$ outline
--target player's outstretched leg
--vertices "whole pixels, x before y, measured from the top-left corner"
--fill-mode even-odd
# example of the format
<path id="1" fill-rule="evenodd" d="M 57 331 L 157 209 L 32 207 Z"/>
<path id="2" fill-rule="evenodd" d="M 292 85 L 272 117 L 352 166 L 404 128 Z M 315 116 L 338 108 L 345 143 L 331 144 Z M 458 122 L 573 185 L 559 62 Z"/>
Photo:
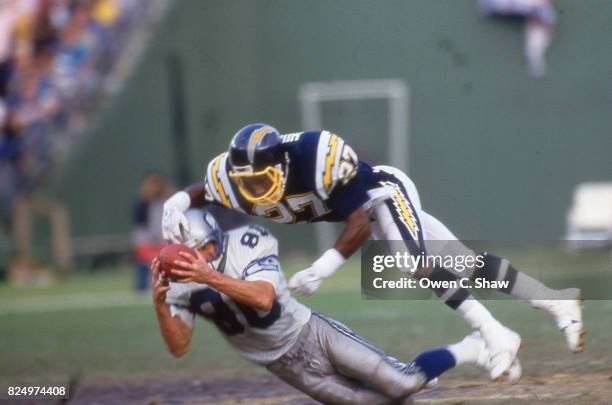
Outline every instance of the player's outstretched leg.
<path id="1" fill-rule="evenodd" d="M 585 342 L 584 338 L 586 334 L 582 319 L 582 309 L 581 290 L 574 288 L 563 290 L 560 292 L 566 294 L 564 298 L 555 300 L 529 300 L 533 307 L 544 310 L 553 316 L 558 327 L 565 334 L 566 343 L 570 350 L 574 352 L 581 352 L 584 350 Z"/>
<path id="2" fill-rule="evenodd" d="M 552 316 L 560 330 L 564 333 L 567 345 L 573 352 L 581 352 L 584 347 L 584 331 L 581 306 L 580 290 L 573 288 L 562 290 L 551 289 L 542 282 L 515 268 L 506 259 L 487 253 L 484 260 L 484 266 L 471 274 L 465 273 L 472 278 L 483 278 L 489 281 L 504 281 L 508 283 L 506 287 L 498 289 L 500 292 L 525 301 L 531 304 L 535 308 L 544 310 Z M 420 217 L 427 241 L 450 241 L 448 249 L 461 250 L 466 254 L 474 254 L 471 250 L 461 244 L 450 230 L 436 218 L 421 210 Z"/>
<path id="3" fill-rule="evenodd" d="M 447 350 L 451 351 L 456 360 L 457 365 L 466 364 L 470 364 L 475 365 L 484 370 L 490 373 L 493 365 L 490 360 L 490 354 L 486 344 L 479 331 L 473 331 L 460 342 L 447 346 Z M 522 377 L 522 367 L 517 357 L 510 368 L 504 373 L 503 378 L 506 382 L 515 383 Z"/>
<path id="4" fill-rule="evenodd" d="M 508 281 L 507 287 L 499 289 L 499 291 L 529 303 L 535 308 L 544 310 L 552 316 L 560 330 L 564 333 L 569 349 L 575 352 L 581 352 L 584 347 L 584 329 L 582 320 L 581 301 L 581 290 L 574 288 L 559 290 L 551 289 L 538 280 L 514 268 L 506 259 L 490 254 L 486 254 L 483 267 L 476 272 L 472 277 L 482 277 L 491 281 Z"/>
<path id="5" fill-rule="evenodd" d="M 366 384 L 372 371 L 372 359 L 378 360 L 379 356 L 371 350 L 360 345 L 357 351 L 352 352 L 351 359 L 367 374 L 365 378 L 354 378 L 342 372 L 329 352 L 329 344 L 336 342 L 339 346 L 335 348 L 340 350 L 348 338 L 335 330 L 317 314 L 313 314 L 309 322 L 305 325 L 296 342 L 288 352 L 270 364 L 266 366 L 268 370 L 290 385 L 322 403 L 337 405 L 388 405 L 398 403 L 410 403 L 408 398 L 404 401 L 396 402 L 372 384 Z"/>
<path id="6" fill-rule="evenodd" d="M 473 364 L 488 370 L 490 354 L 484 341 L 478 333 L 473 333 L 457 343 L 423 352 L 410 363 L 405 363 L 388 355 L 381 349 L 356 334 L 343 324 L 319 314 L 314 313 L 300 334 L 296 343 L 285 355 L 268 365 L 267 369 L 289 384 L 316 399 L 327 404 L 375 405 L 411 403 L 410 396 L 422 389 L 425 385 L 449 369 L 462 364 Z M 520 365 L 516 373 L 514 378 L 520 377 Z"/>
<path id="7" fill-rule="evenodd" d="M 493 317 L 489 311 L 464 288 L 452 286 L 459 285 L 458 276 L 451 271 L 441 268 L 435 268 L 427 277 L 433 281 L 446 281 L 449 287 L 442 287 L 432 288 L 434 292 L 445 304 L 463 317 L 472 327 L 480 332 L 487 346 L 490 356 L 488 369 L 492 380 L 496 380 L 501 378 L 510 371 L 517 357 L 518 351 L 521 345 L 521 336 L 503 325 Z"/>
<path id="8" fill-rule="evenodd" d="M 474 299 L 468 290 L 460 287 L 459 278 L 456 274 L 446 269 L 438 267 L 433 269 L 420 269 L 413 274 L 417 277 L 426 277 L 440 285 L 448 285 L 448 288 L 433 288 L 434 293 L 450 308 L 460 315 L 475 329 L 480 330 L 490 352 L 492 366 L 490 370 L 490 378 L 497 379 L 511 368 L 520 347 L 521 341 L 520 336 L 497 321 L 481 303 Z M 424 229 L 420 217 L 421 212 L 418 195 L 413 183 L 400 171 L 391 167 L 377 166 L 375 169 L 380 185 L 394 191 L 392 196 L 373 207 L 370 213 L 374 220 L 373 231 L 378 240 L 400 241 L 401 245 L 392 246 L 398 249 L 402 249 L 415 256 L 427 255 L 427 248 L 424 239 Z"/>
<path id="9" fill-rule="evenodd" d="M 394 400 L 406 398 L 424 388 L 427 383 L 435 379 L 448 370 L 459 365 L 469 364 L 478 366 L 488 371 L 491 369 L 490 354 L 482 337 L 478 332 L 472 333 L 459 342 L 448 346 L 432 349 L 420 354 L 410 363 L 405 363 L 390 356 L 372 343 L 363 338 L 344 325 L 334 320 L 321 315 L 314 315 L 321 326 L 320 340 L 324 345 L 328 356 L 332 363 L 340 373 L 354 380 L 360 381 L 366 386 L 370 386 Z M 520 364 L 516 361 L 516 367 L 509 367 L 512 372 L 512 381 L 518 380 L 521 375 Z"/>
<path id="10" fill-rule="evenodd" d="M 485 307 L 473 297 L 467 289 L 460 287 L 459 278 L 456 274 L 446 269 L 438 267 L 434 269 L 429 269 L 427 274 L 417 271 L 414 276 L 421 277 L 426 277 L 440 286 L 447 285 L 448 287 L 433 288 L 434 292 L 444 304 L 460 315 L 471 327 L 480 331 L 489 348 L 492 365 L 490 372 L 491 379 L 497 379 L 510 369 L 516 357 L 521 344 L 520 336 L 497 321 Z M 399 218 L 400 214 L 393 208 L 394 201 L 388 201 L 387 204 L 381 204 L 374 208 L 377 228 L 383 230 L 377 238 L 392 241 L 401 241 L 405 243 L 404 249 L 415 255 L 419 255 L 425 251 L 423 240 L 415 241 L 411 236 L 407 225 Z M 394 198 L 404 198 L 402 204 L 407 205 L 411 202 L 400 194 Z M 421 232 L 417 221 L 415 227 Z M 414 219 L 418 220 L 415 214 Z"/>

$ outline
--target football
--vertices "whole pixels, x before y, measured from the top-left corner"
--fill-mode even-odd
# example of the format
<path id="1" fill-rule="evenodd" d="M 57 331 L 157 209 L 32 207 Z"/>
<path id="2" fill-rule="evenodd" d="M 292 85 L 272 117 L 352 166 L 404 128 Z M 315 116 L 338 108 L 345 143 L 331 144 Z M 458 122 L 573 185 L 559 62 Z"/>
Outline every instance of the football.
<path id="1" fill-rule="evenodd" d="M 178 278 L 171 273 L 172 268 L 176 268 L 176 265 L 174 265 L 174 261 L 179 260 L 186 260 L 180 254 L 180 252 L 185 252 L 194 256 L 196 256 L 195 252 L 188 247 L 182 244 L 174 243 L 166 246 L 162 249 L 158 257 L 160 264 L 160 270 L 163 275 L 169 279 L 174 280 Z"/>

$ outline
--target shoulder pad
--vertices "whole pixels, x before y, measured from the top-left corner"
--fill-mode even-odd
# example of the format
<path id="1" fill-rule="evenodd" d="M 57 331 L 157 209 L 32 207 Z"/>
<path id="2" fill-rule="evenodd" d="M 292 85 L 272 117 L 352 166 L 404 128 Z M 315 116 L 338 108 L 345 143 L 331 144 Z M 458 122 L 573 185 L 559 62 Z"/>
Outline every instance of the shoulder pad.
<path id="1" fill-rule="evenodd" d="M 318 142 L 316 158 L 315 175 L 316 192 L 324 199 L 328 198 L 338 184 L 344 185 L 349 181 L 357 174 L 358 158 L 356 154 L 350 146 L 341 138 L 335 134 L 326 131 L 322 131 Z"/>
<path id="2" fill-rule="evenodd" d="M 227 163 L 228 153 L 224 152 L 216 157 L 208 164 L 205 181 L 207 197 L 207 199 L 210 198 L 228 208 L 243 211 L 237 200 L 231 185 L 227 169 Z"/>

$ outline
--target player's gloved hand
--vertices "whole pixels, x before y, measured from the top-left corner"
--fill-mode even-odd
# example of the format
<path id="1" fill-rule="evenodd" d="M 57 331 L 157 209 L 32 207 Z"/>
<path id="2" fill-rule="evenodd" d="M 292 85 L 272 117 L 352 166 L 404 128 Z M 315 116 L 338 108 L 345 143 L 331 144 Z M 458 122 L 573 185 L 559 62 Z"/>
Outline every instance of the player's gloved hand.
<path id="1" fill-rule="evenodd" d="M 297 293 L 307 296 L 312 294 L 320 287 L 322 279 L 330 276 L 347 260 L 334 248 L 328 250 L 316 261 L 312 265 L 312 266 L 293 275 L 288 284 L 289 287 Z"/>
<path id="2" fill-rule="evenodd" d="M 185 231 L 189 230 L 188 222 L 184 214 L 189 208 L 191 203 L 191 199 L 187 193 L 183 191 L 180 191 L 176 193 L 165 202 L 163 206 L 162 227 L 162 235 L 165 240 L 177 243 L 181 243 L 183 238 L 181 228 Z"/>
<path id="3" fill-rule="evenodd" d="M 288 284 L 289 288 L 293 290 L 297 293 L 303 295 L 308 296 L 315 292 L 319 288 L 321 284 L 321 277 L 318 275 L 313 267 L 300 271 L 293 275 L 290 280 Z"/>

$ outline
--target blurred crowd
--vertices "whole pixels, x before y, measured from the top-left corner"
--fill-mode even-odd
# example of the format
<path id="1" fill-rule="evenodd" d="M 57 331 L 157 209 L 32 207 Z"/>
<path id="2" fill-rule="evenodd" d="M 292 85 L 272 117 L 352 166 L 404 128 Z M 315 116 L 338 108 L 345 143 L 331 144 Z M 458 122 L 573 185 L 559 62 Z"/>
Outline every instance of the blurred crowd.
<path id="1" fill-rule="evenodd" d="M 48 169 L 56 155 L 66 150 L 82 130 L 87 112 L 94 106 L 105 74 L 109 72 L 127 34 L 138 19 L 139 13 L 146 0 L 0 0 L 0 225 L 10 219 L 11 202 L 17 197 L 29 193 Z"/>

